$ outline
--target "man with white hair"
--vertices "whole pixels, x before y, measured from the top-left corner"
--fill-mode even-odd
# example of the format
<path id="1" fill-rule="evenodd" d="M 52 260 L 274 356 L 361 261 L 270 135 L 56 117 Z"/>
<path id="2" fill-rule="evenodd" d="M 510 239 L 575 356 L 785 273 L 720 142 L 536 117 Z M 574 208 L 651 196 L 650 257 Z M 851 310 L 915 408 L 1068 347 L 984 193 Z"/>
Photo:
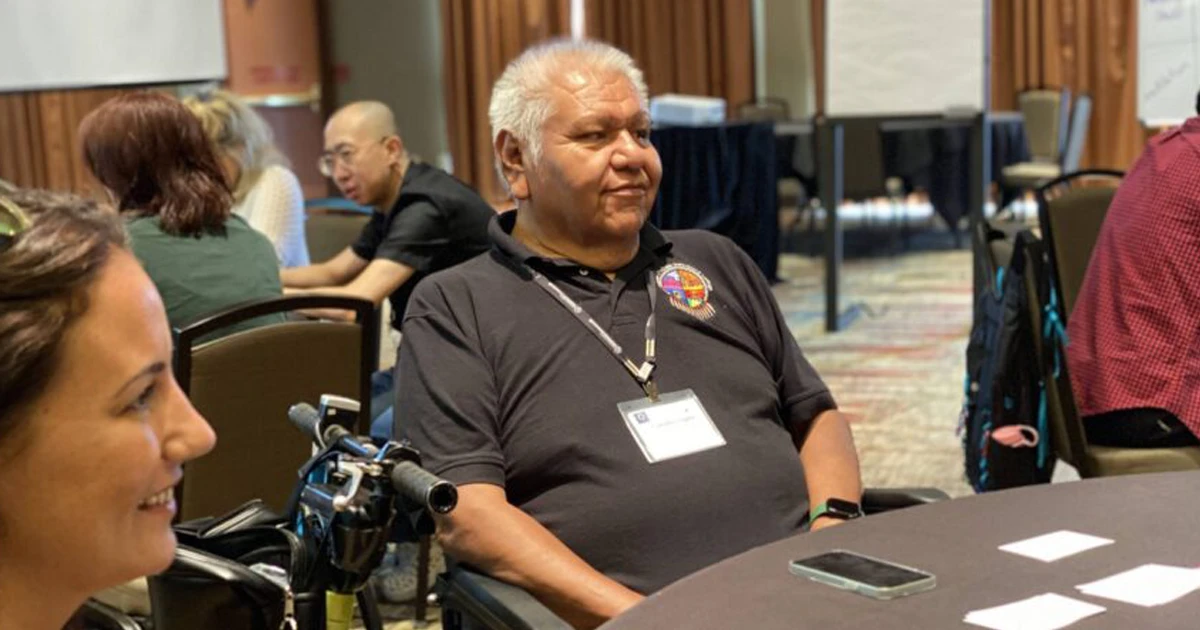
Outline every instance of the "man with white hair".
<path id="1" fill-rule="evenodd" d="M 813 530 L 858 516 L 861 483 L 851 435 L 831 396 L 794 341 L 765 280 L 750 259 L 726 238 L 702 231 L 660 232 L 647 222 L 661 177 L 661 162 L 649 142 L 650 122 L 643 76 L 624 52 L 596 42 L 560 41 L 531 48 L 511 63 L 494 86 L 490 111 L 497 165 L 518 207 L 491 221 L 492 253 L 433 276 L 417 287 L 405 318 L 398 369 L 397 404 L 412 421 L 407 430 L 431 471 L 459 484 L 459 507 L 438 523 L 440 541 L 453 557 L 528 590 L 578 628 L 596 626 L 680 577 L 741 551 L 796 533 L 811 519 Z"/>

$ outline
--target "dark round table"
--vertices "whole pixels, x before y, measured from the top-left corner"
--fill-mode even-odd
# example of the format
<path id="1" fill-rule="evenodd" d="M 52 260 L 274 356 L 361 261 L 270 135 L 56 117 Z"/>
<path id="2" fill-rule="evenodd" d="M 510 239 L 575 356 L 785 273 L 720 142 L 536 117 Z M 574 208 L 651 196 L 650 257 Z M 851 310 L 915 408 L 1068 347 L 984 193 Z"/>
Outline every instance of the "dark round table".
<path id="1" fill-rule="evenodd" d="M 1200 591 L 1168 604 L 1148 608 L 1083 595 L 1074 587 L 1148 563 L 1200 567 L 1200 471 L 1138 475 L 1037 486 L 987 494 L 882 514 L 813 533 L 800 535 L 745 552 L 678 581 L 601 627 L 605 630 L 676 628 L 749 628 L 765 630 L 891 628 L 971 628 L 961 620 L 970 611 L 999 605 L 1050 592 L 1105 606 L 1106 612 L 1069 626 L 1073 630 L 1153 628 L 1200 628 Z M 939 582 L 934 590 L 890 601 L 878 601 L 790 575 L 788 561 L 837 548 L 848 549 L 933 572 Z M 1049 563 L 998 551 L 997 546 L 1064 529 L 1113 539 L 1115 543 Z"/>

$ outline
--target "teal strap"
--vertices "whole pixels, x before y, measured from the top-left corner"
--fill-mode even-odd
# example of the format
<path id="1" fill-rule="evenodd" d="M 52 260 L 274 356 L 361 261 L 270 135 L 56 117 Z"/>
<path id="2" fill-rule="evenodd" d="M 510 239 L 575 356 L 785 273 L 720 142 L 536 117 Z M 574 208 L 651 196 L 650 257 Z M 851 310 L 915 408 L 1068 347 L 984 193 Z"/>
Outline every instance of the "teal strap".
<path id="1" fill-rule="evenodd" d="M 1070 344 L 1068 333 L 1060 316 L 1058 307 L 1057 292 L 1055 286 L 1051 282 L 1049 300 L 1043 311 L 1044 324 L 1043 329 L 1043 338 L 1052 344 L 1054 355 L 1054 369 L 1053 374 L 1056 379 L 1061 375 L 1062 349 Z"/>
<path id="2" fill-rule="evenodd" d="M 1048 454 L 1048 446 L 1050 441 L 1050 437 L 1047 431 L 1048 424 L 1047 398 L 1044 381 L 1039 383 L 1038 428 L 1040 437 L 1038 444 L 1038 461 L 1037 465 L 1040 470 L 1045 467 Z"/>

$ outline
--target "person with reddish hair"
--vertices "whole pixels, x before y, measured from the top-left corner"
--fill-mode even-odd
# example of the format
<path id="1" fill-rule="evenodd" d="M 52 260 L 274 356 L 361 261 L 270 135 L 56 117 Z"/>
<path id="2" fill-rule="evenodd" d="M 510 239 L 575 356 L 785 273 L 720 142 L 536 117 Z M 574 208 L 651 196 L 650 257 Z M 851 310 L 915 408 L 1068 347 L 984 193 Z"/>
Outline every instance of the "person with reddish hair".
<path id="1" fill-rule="evenodd" d="M 119 212 L 126 217 L 132 250 L 162 295 L 171 326 L 176 328 L 240 302 L 282 295 L 278 264 L 272 242 L 231 211 L 233 199 L 215 151 L 199 120 L 175 98 L 157 92 L 135 92 L 114 97 L 86 116 L 79 127 L 84 162 L 96 178 L 108 190 Z M 226 333 L 282 320 L 282 316 L 269 316 L 227 329 Z"/>

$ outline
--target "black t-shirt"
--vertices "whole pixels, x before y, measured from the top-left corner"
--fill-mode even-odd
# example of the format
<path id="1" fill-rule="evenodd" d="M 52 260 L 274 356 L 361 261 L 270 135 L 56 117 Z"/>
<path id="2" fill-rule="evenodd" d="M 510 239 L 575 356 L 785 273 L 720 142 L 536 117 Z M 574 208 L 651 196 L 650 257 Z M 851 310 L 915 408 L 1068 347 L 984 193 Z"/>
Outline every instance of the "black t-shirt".
<path id="1" fill-rule="evenodd" d="M 398 328 L 413 290 L 419 281 L 429 274 L 465 261 L 487 250 L 490 246 L 486 226 L 495 213 L 491 206 L 466 185 L 439 169 L 420 163 L 412 163 L 406 172 L 397 201 L 388 212 L 375 211 L 351 248 L 358 257 L 370 261 L 380 257 L 408 266 L 414 270 L 413 276 L 389 296 L 393 313 L 393 326 Z"/>
<path id="2" fill-rule="evenodd" d="M 397 408 L 405 410 L 397 430 L 413 440 L 429 470 L 456 483 L 489 483 L 504 487 L 509 501 L 538 520 L 594 568 L 645 594 L 721 559 L 797 532 L 808 508 L 803 470 L 789 428 L 801 436 L 814 416 L 835 406 L 830 393 L 797 347 L 764 278 L 751 260 L 728 239 L 703 231 L 660 232 L 649 226 L 643 229 L 641 252 L 611 282 L 601 273 L 566 261 L 538 258 L 509 236 L 516 213 L 505 213 L 489 227 L 496 247 L 488 254 L 431 277 L 416 290 L 405 319 L 397 370 Z M 640 386 L 583 324 L 532 281 L 521 262 L 535 267 L 587 311 L 636 362 L 641 361 L 650 290 L 658 291 L 656 314 L 658 368 L 654 379 L 663 393 L 692 388 L 727 442 L 726 446 L 652 464 L 647 462 L 618 411 L 617 404 L 644 397 Z M 687 294 L 656 276 L 683 263 L 693 270 Z M 708 281 L 707 289 L 697 289 L 696 279 Z"/>

